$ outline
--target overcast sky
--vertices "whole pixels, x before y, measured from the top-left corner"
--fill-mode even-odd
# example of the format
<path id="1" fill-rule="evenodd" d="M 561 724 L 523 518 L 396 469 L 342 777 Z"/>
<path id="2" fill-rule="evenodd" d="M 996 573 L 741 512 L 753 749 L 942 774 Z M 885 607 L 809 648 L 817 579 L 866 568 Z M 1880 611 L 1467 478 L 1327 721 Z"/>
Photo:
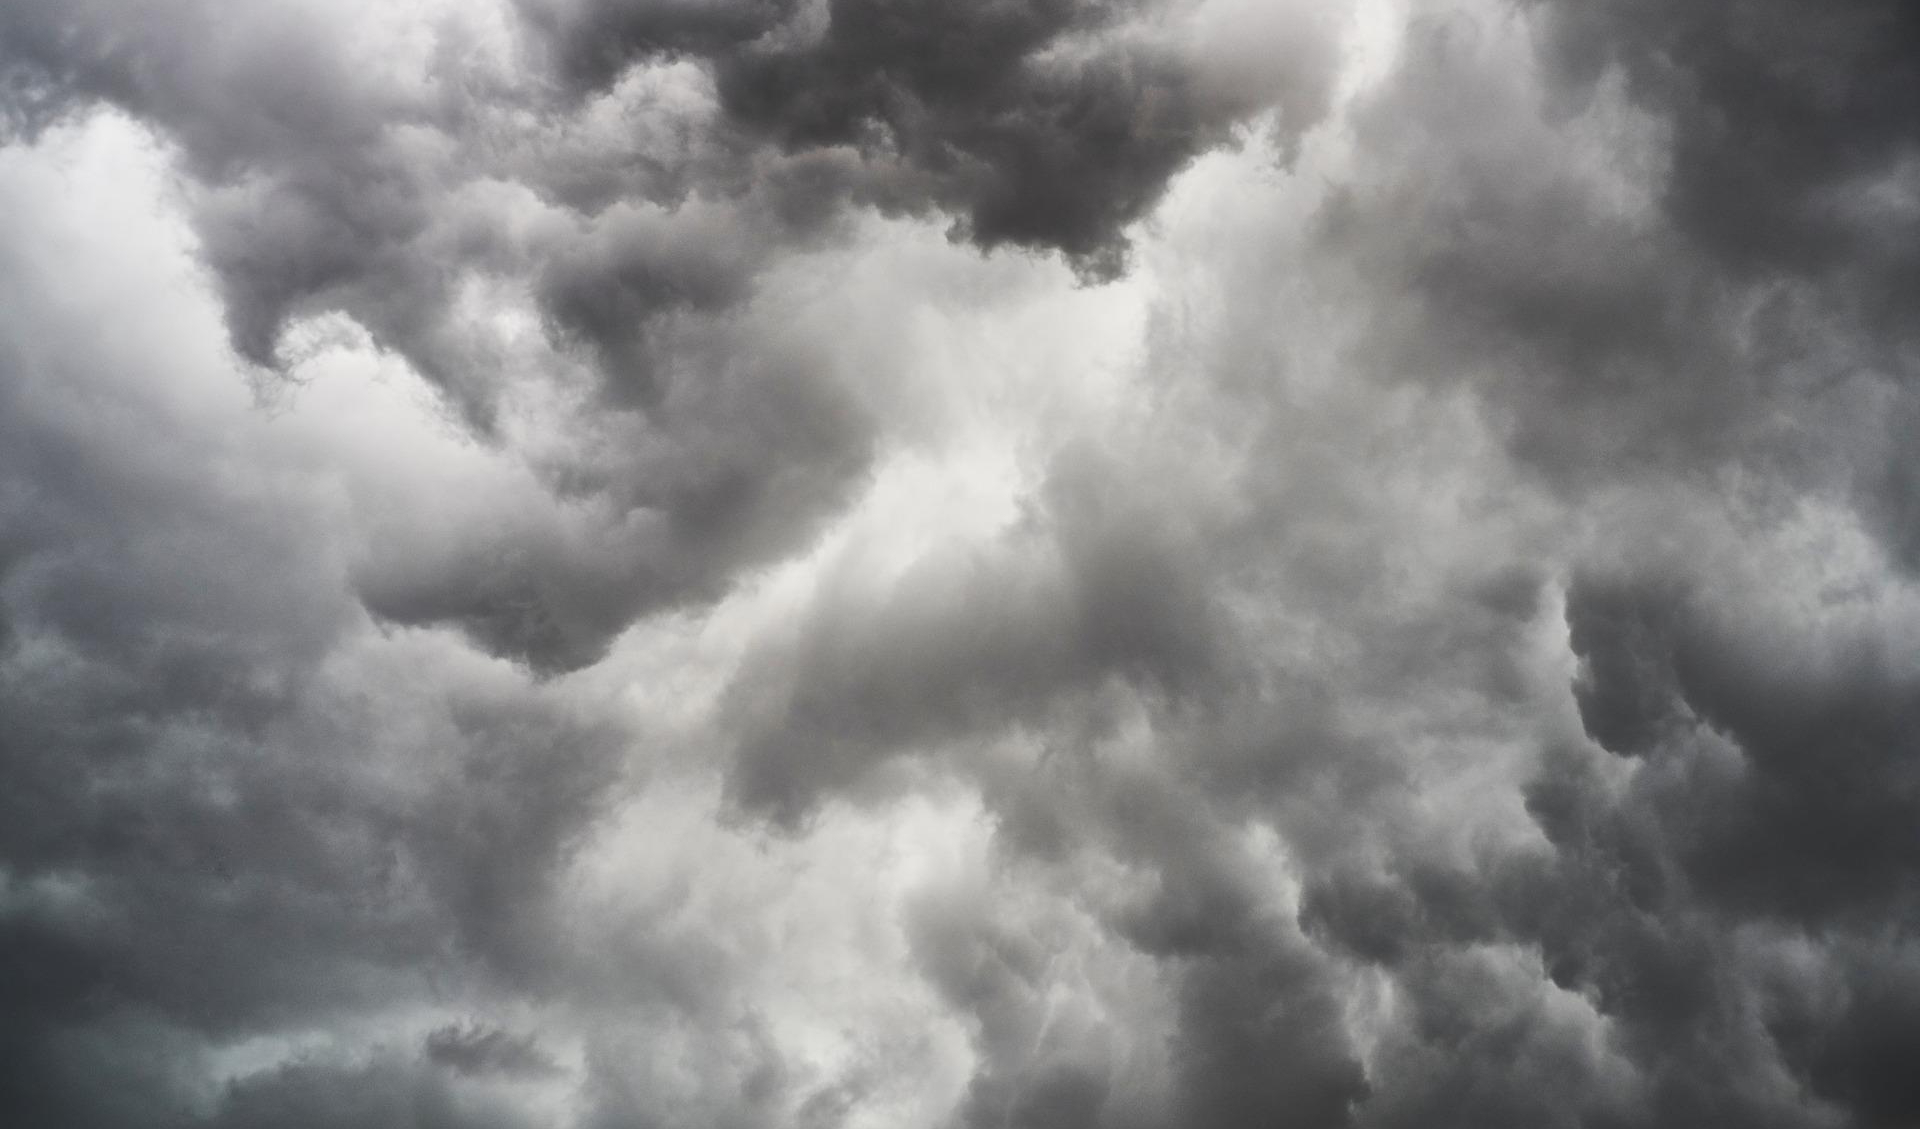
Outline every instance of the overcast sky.
<path id="1" fill-rule="evenodd" d="M 1897 0 L 0 0 L 0 1122 L 14 1129 L 1911 1129 L 1920 1119 L 1920 11 Z"/>

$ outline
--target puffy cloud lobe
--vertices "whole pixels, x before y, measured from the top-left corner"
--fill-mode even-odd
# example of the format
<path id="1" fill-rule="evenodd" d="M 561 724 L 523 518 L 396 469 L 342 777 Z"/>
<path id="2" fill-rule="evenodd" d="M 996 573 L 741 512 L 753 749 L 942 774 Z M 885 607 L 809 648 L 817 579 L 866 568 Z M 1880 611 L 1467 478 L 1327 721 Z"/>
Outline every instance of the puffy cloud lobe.
<path id="1" fill-rule="evenodd" d="M 1915 893 L 1906 854 L 1914 803 L 1904 737 L 1885 727 L 1911 697 L 1911 672 L 1894 674 L 1844 631 L 1832 637 L 1837 654 L 1779 639 L 1773 628 L 1742 621 L 1755 605 L 1722 593 L 1696 594 L 1676 575 L 1582 576 L 1566 598 L 1572 644 L 1583 663 L 1578 689 L 1581 720 L 1598 746 L 1554 751 L 1528 787 L 1528 806 L 1547 844 L 1485 855 L 1464 868 L 1403 856 L 1385 876 L 1331 875 L 1309 888 L 1303 909 L 1310 930 L 1404 984 L 1413 1008 L 1381 1065 L 1401 1078 L 1376 1110 L 1388 1125 L 1437 1117 L 1488 1118 L 1500 1123 L 1679 1124 L 1698 1117 L 1735 1117 L 1761 1125 L 1896 1124 L 1913 1115 L 1904 1085 L 1877 1064 L 1907 1053 L 1909 1014 L 1893 966 L 1912 941 L 1882 931 L 1909 911 Z M 1453 987 L 1467 971 L 1508 981 L 1503 989 Z M 1550 1072 L 1532 1080 L 1515 1055 Z M 1630 756 L 1624 779 L 1605 761 Z M 1504 1003 L 1516 989 L 1538 1000 Z"/>
<path id="2" fill-rule="evenodd" d="M 575 410 L 639 414 L 662 399 L 665 379 L 713 385 L 680 394 L 674 422 L 646 418 L 611 425 L 651 451 L 641 466 L 552 466 L 553 491 L 573 491 L 616 480 L 599 521 L 654 527 L 637 551 L 630 539 L 560 533 L 533 519 L 458 568 L 421 584 L 370 580 L 368 605 L 402 623 L 442 621 L 467 626 L 479 641 L 546 671 L 588 664 L 634 616 L 715 593 L 715 578 L 811 527 L 804 516 L 836 500 L 862 467 L 867 435 L 828 373 L 742 362 L 752 343 L 730 338 L 723 317 L 744 300 L 763 256 L 705 238 L 753 213 L 709 215 L 680 226 L 678 216 L 581 218 L 584 234 L 547 212 L 544 167 L 516 148 L 535 94 L 488 70 L 485 51 L 463 64 L 450 53 L 464 29 L 450 16 L 427 24 L 449 50 L 358 67 L 326 14 L 291 4 L 260 8 L 235 19 L 201 4 L 168 9 L 99 5 L 23 5 L 7 15 L 8 69 L 55 107 L 107 101 L 156 126 L 182 149 L 201 253 L 221 285 L 233 348 L 253 364 L 281 368 L 283 335 L 297 318 L 343 312 L 441 388 L 472 426 L 498 440 L 502 399 L 544 382 L 564 396 L 567 353 L 584 353 L 605 391 Z M 535 307 L 552 333 L 552 351 L 518 349 L 465 307 L 475 294 L 531 273 Z M 769 411 L 819 425 L 712 453 L 675 445 L 674 432 L 732 430 L 742 416 Z M 691 340 L 649 346 L 648 330 L 686 314 L 702 316 Z M 619 484 L 645 477 L 669 482 L 667 497 L 637 497 Z M 643 204 L 653 186 L 643 179 L 627 189 Z"/>
<path id="3" fill-rule="evenodd" d="M 177 290 L 166 241 L 112 204 L 96 209 L 152 260 L 127 278 L 50 293 L 62 254 L 98 254 L 97 238 L 62 231 L 38 184 L 11 161 L 5 189 L 19 213 L 49 220 L 42 236 L 9 231 L 4 401 L 7 561 L 3 589 L 8 641 L 0 666 L 0 758 L 8 781 L 0 904 L 7 984 L 5 1108 L 23 1124 L 196 1124 L 208 1098 L 200 1064 L 217 1047 L 410 994 L 435 965 L 484 967 L 509 982 L 529 976 L 541 959 L 526 949 L 546 880 L 614 775 L 612 728 L 570 719 L 554 704 L 476 666 L 423 678 L 416 669 L 450 657 L 370 640 L 346 588 L 327 493 L 261 435 L 243 388 L 208 347 L 206 311 L 178 297 L 142 307 L 129 296 Z M 289 1105 L 316 1123 L 373 1116 L 412 1085 L 371 1066 L 361 1098 L 318 1065 L 257 1081 L 219 1099 L 218 1124 L 258 1124 Z M 120 333 L 102 338 L 86 328 L 116 310 Z"/>
<path id="4" fill-rule="evenodd" d="M 1472 386 L 1519 461 L 1582 506 L 1591 537 L 1564 599 L 1575 707 L 1587 744 L 1552 741 L 1528 797 L 1548 849 L 1481 852 L 1466 866 L 1396 853 L 1383 876 L 1364 864 L 1310 884 L 1303 904 L 1309 927 L 1411 992 L 1410 1009 L 1374 1063 L 1402 1078 L 1361 1115 L 1396 1123 L 1682 1124 L 1700 1118 L 1783 1125 L 1897 1124 L 1911 1115 L 1898 1084 L 1869 1064 L 1903 1053 L 1903 1005 L 1874 1003 L 1857 988 L 1911 943 L 1877 934 L 1910 906 L 1911 793 L 1903 718 L 1912 693 L 1902 628 L 1835 630 L 1768 599 L 1728 560 L 1613 566 L 1636 542 L 1705 545 L 1700 530 L 1731 518 L 1747 545 L 1763 542 L 1792 510 L 1854 496 L 1860 518 L 1899 554 L 1898 502 L 1876 496 L 1910 459 L 1883 446 L 1873 405 L 1904 404 L 1899 339 L 1873 310 L 1890 278 L 1877 253 L 1807 256 L 1792 233 L 1843 220 L 1815 198 L 1866 167 L 1890 167 L 1905 144 L 1866 122 L 1850 142 L 1784 144 L 1805 119 L 1872 86 L 1876 60 L 1898 53 L 1900 37 L 1867 38 L 1868 10 L 1782 6 L 1736 27 L 1719 16 L 1613 7 L 1548 12 L 1555 49 L 1606 57 L 1573 80 L 1550 50 L 1539 99 L 1488 66 L 1500 39 L 1461 20 L 1418 28 L 1366 134 L 1380 162 L 1330 216 L 1331 245 L 1386 265 L 1381 277 L 1409 296 L 1406 346 L 1384 356 L 1432 381 Z M 1500 958 L 1501 946 L 1518 946 L 1519 981 L 1551 980 L 1542 997 L 1570 1026 L 1507 1018 L 1493 991 L 1449 991 L 1461 969 Z M 1644 177 L 1622 183 L 1573 144 L 1603 129 Z M 1554 1075 L 1518 1084 L 1513 1055 L 1562 1054 Z M 1850 54 L 1862 69 L 1816 96 L 1817 74 Z M 1850 599 L 1831 586 L 1814 599 L 1838 619 Z M 1876 558 L 1861 585 L 1900 587 Z M 1503 1050 L 1460 1050 L 1482 1039 L 1501 1039 Z M 1892 380 L 1847 374 L 1889 365 Z M 1575 81 L 1583 100 L 1556 104 Z"/>

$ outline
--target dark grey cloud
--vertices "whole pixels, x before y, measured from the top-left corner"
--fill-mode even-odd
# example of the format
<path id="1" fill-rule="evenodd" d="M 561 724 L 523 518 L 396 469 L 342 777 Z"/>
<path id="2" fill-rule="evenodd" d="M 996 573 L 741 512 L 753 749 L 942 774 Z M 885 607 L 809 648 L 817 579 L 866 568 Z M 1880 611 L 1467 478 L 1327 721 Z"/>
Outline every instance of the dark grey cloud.
<path id="1" fill-rule="evenodd" d="M 1866 641 L 1843 641 L 1836 654 L 1778 652 L 1766 640 L 1711 623 L 1697 624 L 1673 598 L 1633 590 L 1622 597 L 1598 585 L 1573 591 L 1568 614 L 1584 622 L 1574 636 L 1576 651 L 1586 657 L 1591 689 L 1581 703 L 1589 731 L 1622 730 L 1641 737 L 1637 750 L 1650 757 L 1685 748 L 1700 727 L 1733 744 L 1742 754 L 1738 768 L 1688 781 L 1689 803 L 1710 802 L 1710 811 L 1693 816 L 1677 857 L 1704 895 L 1755 914 L 1784 916 L 1807 924 L 1844 921 L 1856 907 L 1873 919 L 1896 917 L 1915 894 L 1913 844 L 1907 828 L 1917 795 L 1909 733 L 1918 690 L 1909 671 L 1893 666 Z"/>
<path id="2" fill-rule="evenodd" d="M 1879 3 L 1830 5 L 1782 3 L 1687 13 L 1619 4 L 1587 12 L 1550 4 L 1546 36 L 1560 81 L 1577 91 L 1597 73 L 1621 74 L 1634 99 L 1667 125 L 1668 172 L 1662 187 L 1663 210 L 1689 247 L 1738 293 L 1808 286 L 1827 324 L 1820 344 L 1798 350 L 1831 379 L 1863 374 L 1896 386 L 1903 416 L 1911 396 L 1913 341 L 1908 315 L 1915 284 L 1913 181 L 1917 135 L 1910 110 L 1918 92 L 1913 63 L 1920 50 L 1920 25 L 1907 5 Z M 1895 440 L 1892 450 L 1855 460 L 1861 505 L 1908 568 L 1914 564 L 1908 460 Z"/>
<path id="3" fill-rule="evenodd" d="M 1912 294 L 1914 19 L 1892 3 L 1370 5 L 1352 18 L 1263 3 L 531 0 L 384 14 L 283 0 L 249 6 L 22 0 L 0 14 L 0 1119 L 28 1126 L 1236 1126 L 1901 1127 L 1917 1120 L 1920 687 L 1906 301 Z"/>
<path id="4" fill-rule="evenodd" d="M 1359 178 L 1335 195 L 1319 238 L 1389 299 L 1391 321 L 1366 362 L 1394 379 L 1470 393 L 1521 469 L 1579 508 L 1563 596 L 1577 737 L 1542 736 L 1527 807 L 1547 841 L 1446 863 L 1404 848 L 1339 866 L 1306 887 L 1302 914 L 1311 934 L 1390 976 L 1406 993 L 1403 1017 L 1374 1060 L 1385 1083 L 1359 1115 L 1363 1123 L 1666 1125 L 1711 1119 L 1775 1125 L 1900 1124 L 1914 1115 L 1898 1084 L 1876 1064 L 1903 1053 L 1905 1012 L 1899 988 L 1858 989 L 1910 948 L 1910 638 L 1903 625 L 1850 618 L 1861 592 L 1829 585 L 1807 606 L 1776 594 L 1811 583 L 1803 575 L 1757 572 L 1744 556 L 1813 512 L 1872 532 L 1865 582 L 1903 590 L 1881 554 L 1905 551 L 1897 487 L 1910 453 L 1884 441 L 1885 411 L 1906 414 L 1905 332 L 1883 312 L 1902 280 L 1900 220 L 1844 204 L 1855 192 L 1891 209 L 1908 143 L 1892 121 L 1905 71 L 1905 12 L 1871 6 L 1766 5 L 1716 12 L 1549 5 L 1537 25 L 1442 17 L 1413 28 L 1399 72 L 1361 114 Z M 1492 66 L 1514 56 L 1540 69 Z"/>
<path id="5" fill-rule="evenodd" d="M 682 2 L 634 3 L 629 0 L 516 0 L 516 7 L 526 21 L 549 41 L 553 65 L 565 87 L 579 95 L 612 84 L 634 61 L 656 55 L 708 57 L 736 50 L 778 29 L 794 17 L 801 5 L 793 0 L 721 0 L 715 3 Z"/>
<path id="6" fill-rule="evenodd" d="M 1909 108 L 1919 92 L 1911 65 L 1920 37 L 1911 9 L 1896 3 L 1788 3 L 1737 4 L 1710 11 L 1680 11 L 1653 4 L 1614 4 L 1585 9 L 1552 7 L 1547 27 L 1553 62 L 1567 82 L 1589 81 L 1612 68 L 1624 76 L 1632 92 L 1670 125 L 1672 162 L 1664 203 L 1687 235 L 1742 274 L 1782 270 L 1898 284 L 1912 272 L 1903 261 L 1909 218 L 1901 213 L 1901 179 L 1916 138 Z M 1862 288 L 1848 298 L 1878 303 L 1894 296 L 1873 297 Z"/>
<path id="7" fill-rule="evenodd" d="M 1028 5 L 876 4 L 850 0 L 832 5 L 827 33 L 818 44 L 746 53 L 727 61 L 717 76 L 723 105 L 733 118 L 787 148 L 832 145 L 897 151 L 897 159 L 925 174 L 936 201 L 962 213 L 965 233 L 977 243 L 1059 247 L 1092 274 L 1112 274 L 1124 252 L 1122 229 L 1152 203 L 1171 174 L 1200 150 L 1219 141 L 1240 107 L 1199 107 L 1178 64 L 1151 51 L 1108 48 L 1083 61 L 1034 62 L 1042 49 L 1094 32 L 1098 11 L 1066 1 Z"/>
<path id="8" fill-rule="evenodd" d="M 504 1073 L 542 1075 L 557 1069 L 551 1057 L 542 1051 L 534 1037 L 517 1035 L 499 1028 L 470 1023 L 451 1025 L 437 1029 L 428 1035 L 425 1046 L 428 1058 L 461 1074 Z"/>
<path id="9" fill-rule="evenodd" d="M 1520 35 L 1539 50 L 1512 67 L 1490 67 L 1502 37 L 1470 15 L 1440 13 L 1413 24 L 1399 74 L 1361 111 L 1359 129 L 1374 156 L 1322 217 L 1323 235 L 1346 261 L 1406 297 L 1391 317 L 1410 331 L 1383 335 L 1380 363 L 1428 379 L 1475 383 L 1515 454 L 1563 489 L 1579 491 L 1639 474 L 1705 480 L 1732 472 L 1773 505 L 1807 490 L 1846 489 L 1892 551 L 1910 560 L 1910 497 L 1901 442 L 1886 435 L 1909 410 L 1912 344 L 1899 314 L 1911 269 L 1903 263 L 1912 140 L 1898 111 L 1909 76 L 1910 16 L 1900 5 L 1760 5 L 1685 13 L 1650 4 L 1564 5 L 1533 4 Z"/>
<path id="10" fill-rule="evenodd" d="M 851 176 L 829 177 L 822 186 L 890 210 L 944 209 L 957 215 L 957 233 L 980 245 L 1058 249 L 1090 277 L 1109 278 L 1124 268 L 1127 228 L 1157 202 L 1170 178 L 1199 154 L 1229 141 L 1234 127 L 1274 104 L 1283 105 L 1285 127 L 1296 137 L 1325 113 L 1332 61 L 1307 20 L 1291 40 L 1273 43 L 1269 69 L 1258 77 L 1227 71 L 1160 42 L 1133 23 L 1141 6 L 1060 0 L 1031 3 L 835 0 L 802 17 L 790 3 L 667 4 L 606 2 L 560 5 L 527 0 L 522 7 L 553 44 L 562 79 L 576 94 L 605 87 L 636 61 L 681 55 L 710 60 L 725 121 L 745 137 L 793 157 L 812 151 L 849 150 L 860 158 Z"/>
<path id="11" fill-rule="evenodd" d="M 1904 1004 L 1869 1005 L 1851 984 L 1894 952 L 1910 951 L 1912 794 L 1904 714 L 1912 705 L 1908 634 L 1867 620 L 1837 631 L 1798 617 L 1751 573 L 1702 563 L 1576 573 L 1564 599 L 1569 649 L 1579 663 L 1569 688 L 1584 743 L 1548 739 L 1528 790 L 1528 810 L 1548 844 L 1478 850 L 1451 864 L 1405 845 L 1390 848 L 1384 874 L 1375 858 L 1334 865 L 1307 885 L 1301 911 L 1309 934 L 1390 976 L 1406 995 L 1391 1037 L 1374 1055 L 1378 1091 L 1360 1111 L 1361 1123 L 1677 1125 L 1707 1117 L 1777 1125 L 1899 1124 L 1912 1114 L 1878 1056 L 1901 1054 Z M 1807 1048 L 1846 1044 L 1840 1075 Z M 1879 1041 L 1848 1041 L 1863 1026 Z"/>

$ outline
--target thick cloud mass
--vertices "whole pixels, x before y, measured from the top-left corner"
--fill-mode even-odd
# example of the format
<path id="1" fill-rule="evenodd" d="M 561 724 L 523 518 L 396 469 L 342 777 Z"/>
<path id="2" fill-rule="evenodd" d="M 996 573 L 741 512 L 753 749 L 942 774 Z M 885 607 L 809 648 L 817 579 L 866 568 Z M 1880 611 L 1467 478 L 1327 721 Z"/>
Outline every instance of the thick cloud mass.
<path id="1" fill-rule="evenodd" d="M 1892 1129 L 1920 1120 L 1920 415 L 1909 308 L 1920 289 L 1920 22 L 1902 3 L 1237 0 L 0 0 L 0 1123 L 32 1129 L 859 1127 L 1209 1129 L 1247 1126 Z"/>

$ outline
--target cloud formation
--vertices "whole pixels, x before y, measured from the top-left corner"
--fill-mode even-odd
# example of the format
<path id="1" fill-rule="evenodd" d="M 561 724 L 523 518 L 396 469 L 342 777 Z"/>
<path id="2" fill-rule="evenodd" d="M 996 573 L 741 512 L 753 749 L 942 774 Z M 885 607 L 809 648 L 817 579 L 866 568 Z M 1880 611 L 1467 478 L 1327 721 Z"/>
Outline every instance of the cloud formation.
<path id="1" fill-rule="evenodd" d="M 951 1127 L 1906 1126 L 1920 1119 L 1920 838 L 1920 472 L 1911 453 L 1916 26 L 1903 5 L 1183 0 L 425 0 L 415 3 L 14 0 L 0 18 L 0 1118 L 25 1127 Z"/>

